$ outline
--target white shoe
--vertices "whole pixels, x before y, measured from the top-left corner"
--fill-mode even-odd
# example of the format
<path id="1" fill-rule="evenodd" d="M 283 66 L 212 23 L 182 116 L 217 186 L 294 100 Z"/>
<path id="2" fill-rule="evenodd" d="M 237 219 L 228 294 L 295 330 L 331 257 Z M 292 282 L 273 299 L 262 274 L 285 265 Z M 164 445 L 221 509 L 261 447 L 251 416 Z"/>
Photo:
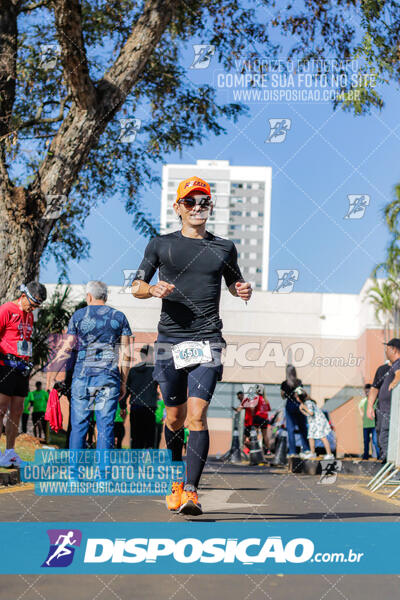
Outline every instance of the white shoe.
<path id="1" fill-rule="evenodd" d="M 15 451 L 14 449 L 6 449 L 4 453 L 0 458 L 0 467 L 6 467 L 4 468 L 15 467 L 20 467 L 23 461 L 22 460 Z"/>
<path id="2" fill-rule="evenodd" d="M 333 454 L 331 453 L 329 454 L 325 454 L 324 459 L 325 460 L 331 460 L 335 458 Z"/>
<path id="3" fill-rule="evenodd" d="M 309 459 L 316 458 L 316 453 L 314 453 L 310 451 L 307 451 L 303 453 L 300 453 L 300 458 L 305 459 Z"/>

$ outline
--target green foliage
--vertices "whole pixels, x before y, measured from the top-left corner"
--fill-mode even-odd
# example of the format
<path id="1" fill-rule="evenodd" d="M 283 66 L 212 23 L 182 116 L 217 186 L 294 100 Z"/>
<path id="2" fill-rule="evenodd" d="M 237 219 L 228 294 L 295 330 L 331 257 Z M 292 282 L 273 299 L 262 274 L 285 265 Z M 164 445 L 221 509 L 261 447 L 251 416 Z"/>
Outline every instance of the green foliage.
<path id="1" fill-rule="evenodd" d="M 400 249 L 392 243 L 388 248 L 386 260 L 376 266 L 372 273 L 373 285 L 368 289 L 367 296 L 375 308 L 375 313 L 376 319 L 384 325 L 385 335 L 386 341 L 390 336 L 390 332 L 398 338 L 400 334 Z M 377 275 L 380 273 L 386 278 L 380 280 Z"/>
<path id="2" fill-rule="evenodd" d="M 67 326 L 73 312 L 79 308 L 86 306 L 86 302 L 81 302 L 76 305 L 69 298 L 71 289 L 68 285 L 64 289 L 57 287 L 50 299 L 38 310 L 38 314 L 35 320 L 35 325 L 32 337 L 32 342 L 33 352 L 32 361 L 35 365 L 35 369 L 32 375 L 42 370 L 53 357 L 48 337 L 52 334 L 60 334 L 64 332 Z"/>

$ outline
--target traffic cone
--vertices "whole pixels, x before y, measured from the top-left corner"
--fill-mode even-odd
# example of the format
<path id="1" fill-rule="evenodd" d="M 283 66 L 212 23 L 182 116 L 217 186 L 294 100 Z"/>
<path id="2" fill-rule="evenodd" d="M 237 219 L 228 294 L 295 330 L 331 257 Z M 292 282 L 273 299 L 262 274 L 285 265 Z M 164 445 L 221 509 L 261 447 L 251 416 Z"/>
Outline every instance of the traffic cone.
<path id="1" fill-rule="evenodd" d="M 285 465 L 287 462 L 287 435 L 285 431 L 286 436 L 285 434 L 277 436 L 276 441 L 274 457 L 272 461 L 272 465 Z"/>
<path id="2" fill-rule="evenodd" d="M 251 427 L 250 434 L 250 465 L 257 465 L 264 462 L 264 458 L 263 453 L 259 444 L 257 434 L 255 427 Z"/>
<path id="3" fill-rule="evenodd" d="M 242 453 L 240 448 L 239 427 L 239 413 L 235 413 L 233 420 L 233 426 L 232 441 L 230 450 L 224 455 L 220 458 L 225 462 L 236 463 L 242 463 Z"/>
<path id="4" fill-rule="evenodd" d="M 242 459 L 241 456 L 240 444 L 239 439 L 239 431 L 237 427 L 234 427 L 232 438 L 232 443 L 230 457 L 230 462 L 233 463 L 240 463 Z"/>

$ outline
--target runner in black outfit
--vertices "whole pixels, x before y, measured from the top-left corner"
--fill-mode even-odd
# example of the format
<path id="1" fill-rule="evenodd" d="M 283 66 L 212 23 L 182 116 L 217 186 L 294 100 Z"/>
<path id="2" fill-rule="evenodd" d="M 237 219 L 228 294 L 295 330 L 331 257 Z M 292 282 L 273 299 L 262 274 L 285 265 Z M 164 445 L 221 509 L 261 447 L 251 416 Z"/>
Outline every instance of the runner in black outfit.
<path id="1" fill-rule="evenodd" d="M 162 299 L 161 317 L 159 322 L 154 377 L 159 384 L 166 408 L 165 436 L 167 447 L 172 451 L 172 461 L 181 461 L 184 436 L 184 423 L 187 416 L 190 432 L 187 450 L 186 483 L 172 483 L 171 494 L 166 497 L 167 507 L 185 514 L 199 515 L 203 513 L 198 501 L 197 488 L 208 455 L 209 439 L 207 424 L 207 410 L 218 380 L 222 378 L 221 352 L 225 344 L 221 333 L 222 323 L 219 314 L 219 306 L 222 276 L 232 294 L 248 301 L 252 292 L 250 283 L 244 282 L 237 261 L 237 253 L 234 242 L 217 237 L 206 231 L 206 222 L 213 209 L 209 184 L 198 177 L 192 177 L 179 184 L 174 208 L 182 223 L 182 230 L 154 238 L 149 242 L 132 287 L 134 297 L 145 299 L 154 296 Z M 154 285 L 148 285 L 158 268 L 160 281 Z"/>

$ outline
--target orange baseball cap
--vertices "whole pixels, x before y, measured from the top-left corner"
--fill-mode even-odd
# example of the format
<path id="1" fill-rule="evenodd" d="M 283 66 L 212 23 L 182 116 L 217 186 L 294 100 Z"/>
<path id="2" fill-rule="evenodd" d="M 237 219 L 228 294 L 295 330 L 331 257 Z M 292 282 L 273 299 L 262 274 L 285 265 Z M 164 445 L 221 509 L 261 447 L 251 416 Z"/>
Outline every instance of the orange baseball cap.
<path id="1" fill-rule="evenodd" d="M 195 191 L 199 191 L 203 192 L 211 197 L 210 185 L 204 180 L 196 176 L 193 176 L 180 182 L 177 189 L 177 194 L 176 201 L 184 198 L 192 192 Z"/>

